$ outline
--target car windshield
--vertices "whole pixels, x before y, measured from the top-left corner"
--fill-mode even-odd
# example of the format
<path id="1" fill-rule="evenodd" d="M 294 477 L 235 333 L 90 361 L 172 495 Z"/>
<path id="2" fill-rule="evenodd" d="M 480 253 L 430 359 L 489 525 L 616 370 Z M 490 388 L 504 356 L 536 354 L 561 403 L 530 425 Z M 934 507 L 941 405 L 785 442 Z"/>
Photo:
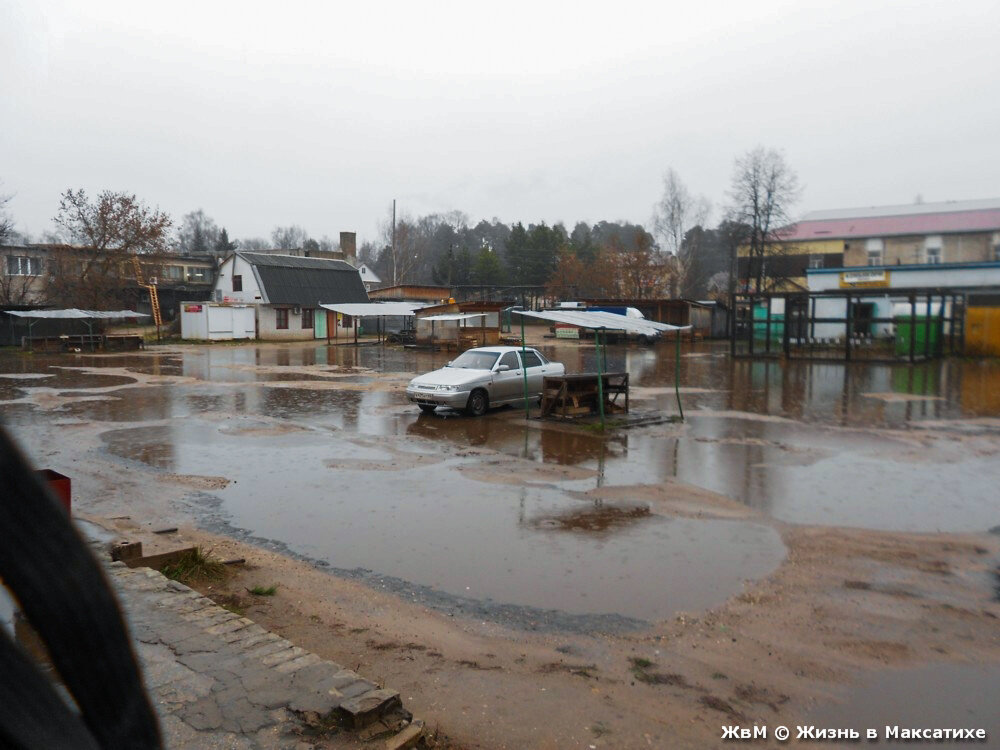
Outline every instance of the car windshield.
<path id="1" fill-rule="evenodd" d="M 465 352 L 451 362 L 448 366 L 454 368 L 468 369 L 491 370 L 499 355 L 497 352 L 491 352 L 470 350 Z"/>

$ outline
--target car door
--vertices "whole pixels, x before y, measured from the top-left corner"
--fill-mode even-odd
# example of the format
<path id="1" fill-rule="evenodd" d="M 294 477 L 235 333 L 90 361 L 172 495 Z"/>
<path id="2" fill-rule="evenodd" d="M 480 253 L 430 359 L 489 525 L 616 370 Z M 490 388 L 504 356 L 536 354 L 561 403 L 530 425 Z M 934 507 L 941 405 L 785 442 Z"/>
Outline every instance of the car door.
<path id="1" fill-rule="evenodd" d="M 540 356 L 535 350 L 527 349 L 524 353 L 528 384 L 529 395 L 534 396 L 541 394 L 542 390 L 543 379 L 547 369 L 546 364 Z"/>
<path id="2" fill-rule="evenodd" d="M 494 383 L 490 400 L 495 403 L 515 399 L 523 394 L 523 374 L 518 353 L 514 351 L 508 351 L 502 355 L 498 361 L 493 375 Z M 506 365 L 509 369 L 505 371 L 499 371 L 499 366 Z"/>

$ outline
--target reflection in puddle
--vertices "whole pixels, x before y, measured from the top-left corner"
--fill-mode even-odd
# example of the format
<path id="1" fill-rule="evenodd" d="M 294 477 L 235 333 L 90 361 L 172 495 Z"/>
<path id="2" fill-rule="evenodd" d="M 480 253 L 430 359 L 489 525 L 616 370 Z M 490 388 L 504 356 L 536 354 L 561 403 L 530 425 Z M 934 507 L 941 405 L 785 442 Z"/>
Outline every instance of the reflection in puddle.
<path id="1" fill-rule="evenodd" d="M 363 568 L 461 597 L 583 614 L 613 613 L 646 620 L 666 618 L 674 612 L 716 605 L 740 590 L 743 581 L 766 575 L 779 564 L 785 550 L 776 532 L 760 523 L 665 518 L 651 513 L 647 506 L 636 509 L 601 508 L 554 486 L 513 487 L 466 479 L 453 468 L 469 460 L 461 458 L 389 472 L 371 470 L 371 463 L 395 457 L 378 443 L 361 444 L 337 434 L 233 435 L 234 420 L 224 427 L 188 420 L 167 427 L 118 430 L 102 435 L 112 453 L 184 475 L 217 475 L 226 464 L 237 482 L 218 493 L 231 524 L 265 538 L 285 541 L 292 550 L 343 569 Z M 555 519 L 558 528 L 550 528 L 536 519 Z"/>
<path id="2" fill-rule="evenodd" d="M 650 518 L 651 514 L 650 508 L 645 506 L 629 507 L 605 507 L 597 506 L 590 509 L 567 512 L 547 517 L 534 518 L 529 521 L 529 527 L 541 529 L 555 529 L 567 531 L 580 531 L 589 533 L 616 530 Z"/>
<path id="3" fill-rule="evenodd" d="M 110 452 L 168 472 L 234 479 L 219 495 L 229 522 L 341 568 L 362 567 L 463 596 L 585 612 L 618 612 L 648 619 L 719 602 L 750 578 L 768 573 L 784 553 L 778 536 L 764 524 L 674 517 L 628 493 L 602 507 L 580 497 L 587 489 L 675 483 L 709 489 L 767 516 L 796 523 L 845 525 L 916 531 L 981 530 L 1000 524 L 993 497 L 1000 482 L 1000 448 L 995 421 L 957 422 L 970 417 L 1000 417 L 1000 363 L 949 360 L 913 366 L 731 361 L 719 344 L 689 344 L 680 365 L 687 423 L 654 425 L 605 436 L 571 427 L 546 428 L 507 408 L 475 420 L 452 414 L 420 415 L 403 400 L 402 389 L 409 375 L 441 367 L 452 355 L 381 347 L 328 347 L 311 343 L 293 346 L 226 346 L 112 357 L 0 357 L 0 406 L 0 416 L 18 426 L 57 420 L 146 425 L 104 434 Z M 630 370 L 637 409 L 673 413 L 673 346 L 635 349 L 609 347 L 608 368 Z M 553 342 L 540 348 L 573 372 L 594 369 L 594 347 Z M 511 474 L 511 482 L 485 481 L 481 468 Z M 400 459 L 400 451 L 425 452 L 427 459 Z"/>

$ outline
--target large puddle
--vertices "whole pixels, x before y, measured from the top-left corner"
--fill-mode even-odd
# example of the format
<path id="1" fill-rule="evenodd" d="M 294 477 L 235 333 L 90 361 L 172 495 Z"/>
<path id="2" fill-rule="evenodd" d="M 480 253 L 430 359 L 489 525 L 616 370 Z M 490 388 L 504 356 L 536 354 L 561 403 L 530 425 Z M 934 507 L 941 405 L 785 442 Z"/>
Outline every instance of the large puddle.
<path id="1" fill-rule="evenodd" d="M 661 619 L 677 611 L 711 606 L 740 591 L 742 581 L 768 574 L 783 558 L 783 547 L 775 531 L 760 523 L 663 517 L 642 504 L 607 506 L 600 501 L 582 499 L 566 490 L 593 486 L 593 479 L 544 482 L 525 486 L 466 478 L 457 468 L 478 462 L 474 459 L 416 451 L 433 445 L 364 445 L 318 429 L 281 435 L 235 420 L 225 427 L 192 420 L 171 427 L 125 429 L 103 435 L 113 453 L 175 473 L 228 476 L 237 480 L 218 494 L 231 525 L 268 539 L 282 540 L 295 552 L 343 569 L 361 569 L 403 580 L 454 596 L 576 614 L 616 614 L 643 620 Z M 501 473 L 519 468 L 502 466 L 489 469 Z"/>
<path id="2" fill-rule="evenodd" d="M 755 514 L 792 523 L 840 525 L 906 531 L 981 531 L 1000 525 L 995 489 L 1000 483 L 1000 364 L 954 360 L 908 366 L 730 361 L 723 345 L 685 346 L 680 372 L 687 423 L 653 425 L 604 436 L 583 429 L 546 427 L 507 409 L 476 420 L 449 413 L 422 416 L 403 399 L 402 386 L 411 375 L 442 365 L 452 355 L 377 347 L 302 346 L 203 347 L 133 356 L 0 357 L 0 415 L 19 431 L 53 421 L 102 422 L 107 453 L 170 473 L 227 477 L 233 483 L 213 492 L 224 523 L 340 569 L 366 571 L 458 598 L 583 614 L 613 613 L 646 621 L 720 602 L 778 564 L 785 550 L 768 524 L 744 518 L 674 517 L 644 499 L 639 485 L 692 485 L 734 500 Z M 636 411 L 674 413 L 672 347 L 609 350 L 609 369 L 629 369 Z M 594 369 L 593 347 L 561 344 L 541 348 L 575 372 Z M 604 501 L 598 489 L 629 488 Z"/>

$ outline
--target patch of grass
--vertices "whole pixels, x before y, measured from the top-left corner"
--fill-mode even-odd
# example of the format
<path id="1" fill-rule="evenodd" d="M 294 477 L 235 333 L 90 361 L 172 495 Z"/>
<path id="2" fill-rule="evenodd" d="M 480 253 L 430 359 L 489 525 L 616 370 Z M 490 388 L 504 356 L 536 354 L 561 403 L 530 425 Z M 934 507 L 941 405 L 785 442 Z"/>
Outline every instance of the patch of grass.
<path id="1" fill-rule="evenodd" d="M 377 651 L 395 650 L 401 648 L 403 644 L 393 641 L 380 642 L 372 639 L 370 639 L 365 642 L 367 647 Z"/>
<path id="2" fill-rule="evenodd" d="M 497 665 L 487 666 L 481 665 L 477 660 L 460 660 L 455 663 L 461 666 L 474 670 L 487 671 L 502 670 L 502 667 Z"/>
<path id="3" fill-rule="evenodd" d="M 627 426 L 627 420 L 606 418 L 603 426 L 600 421 L 587 423 L 583 423 L 580 425 L 583 429 L 598 433 L 602 433 L 608 430 L 616 429 L 622 427 Z"/>
<path id="4" fill-rule="evenodd" d="M 596 721 L 589 727 L 593 735 L 598 738 L 611 733 L 613 731 L 602 721 Z"/>
<path id="5" fill-rule="evenodd" d="M 165 565 L 160 570 L 166 577 L 185 584 L 198 581 L 219 580 L 224 579 L 228 572 L 224 563 L 220 560 L 211 556 L 211 551 L 204 552 L 199 546 L 183 555 L 174 563 Z"/>
<path id="6" fill-rule="evenodd" d="M 711 675 L 712 679 L 720 680 L 726 680 L 729 678 L 723 673 L 719 672 L 715 672 Z"/>
<path id="7" fill-rule="evenodd" d="M 856 580 L 845 580 L 843 585 L 846 588 L 854 590 L 871 590 L 872 586 L 869 582 Z"/>
<path id="8" fill-rule="evenodd" d="M 671 685 L 683 687 L 687 687 L 687 681 L 682 675 L 673 673 L 664 673 L 647 671 L 656 664 L 647 659 L 639 657 L 630 657 L 631 670 L 636 680 L 645 684 L 658 685 Z"/>
<path id="9" fill-rule="evenodd" d="M 597 664 L 568 664 L 560 662 L 553 662 L 541 666 L 538 671 L 542 673 L 551 673 L 559 671 L 563 671 L 569 674 L 587 679 L 597 679 L 594 673 L 598 670 Z"/>
<path id="10" fill-rule="evenodd" d="M 699 698 L 699 702 L 708 708 L 724 713 L 741 720 L 745 720 L 745 716 L 734 708 L 730 703 L 716 696 L 710 695 L 704 695 Z"/>
<path id="11" fill-rule="evenodd" d="M 681 675 L 673 673 L 648 672 L 641 670 L 633 670 L 636 679 L 643 683 L 655 685 L 671 685 L 681 687 L 687 687 L 687 680 Z"/>
<path id="12" fill-rule="evenodd" d="M 780 694 L 774 694 L 766 688 L 762 688 L 752 684 L 750 685 L 737 685 L 734 692 L 736 697 L 740 700 L 749 703 L 757 703 L 765 705 L 771 708 L 774 712 L 778 712 L 778 706 L 784 704 L 790 699 L 788 695 Z"/>
<path id="13" fill-rule="evenodd" d="M 266 587 L 259 585 L 253 587 L 248 589 L 248 592 L 256 596 L 275 596 L 277 589 L 277 585 L 273 585 Z"/>
<path id="14" fill-rule="evenodd" d="M 219 596 L 213 600 L 223 608 L 237 615 L 242 617 L 246 615 L 246 608 L 241 599 L 237 596 Z"/>

